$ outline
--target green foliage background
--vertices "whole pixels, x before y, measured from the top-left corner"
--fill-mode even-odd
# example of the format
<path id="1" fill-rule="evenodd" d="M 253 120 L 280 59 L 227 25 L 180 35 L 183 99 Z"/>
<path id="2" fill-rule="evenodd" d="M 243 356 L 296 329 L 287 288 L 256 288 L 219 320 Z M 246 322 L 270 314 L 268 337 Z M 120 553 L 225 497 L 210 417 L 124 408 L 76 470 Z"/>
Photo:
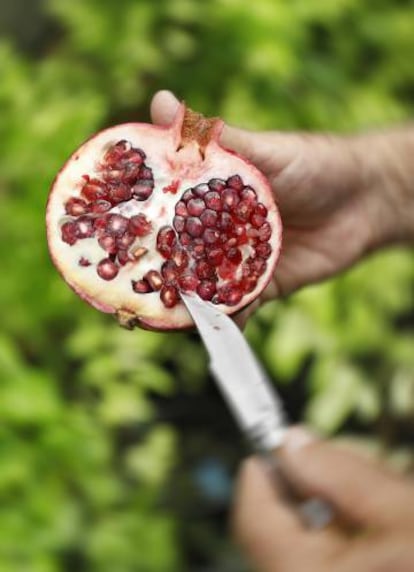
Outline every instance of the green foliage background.
<path id="1" fill-rule="evenodd" d="M 17 1 L 13 14 L 7 1 L 0 3 L 4 16 L 0 46 L 0 215 L 2 327 L 0 333 L 0 572 L 165 572 L 205 570 L 238 571 L 248 569 L 229 541 L 225 524 L 232 475 L 245 447 L 207 376 L 205 355 L 194 335 L 122 331 L 110 318 L 85 305 L 64 284 L 50 263 L 45 243 L 44 212 L 48 189 L 57 169 L 79 143 L 101 127 L 125 120 L 147 120 L 151 96 L 160 87 L 170 87 L 196 109 L 254 129 L 305 129 L 347 132 L 409 120 L 413 112 L 414 78 L 414 12 L 411 2 L 403 0 L 222 0 L 51 0 L 44 2 Z M 327 434 L 341 432 L 382 444 L 406 465 L 411 461 L 414 405 L 413 297 L 414 269 L 412 253 L 394 250 L 375 257 L 335 281 L 307 289 L 288 300 L 267 305 L 248 323 L 247 334 L 283 395 L 293 419 L 304 419 Z"/>

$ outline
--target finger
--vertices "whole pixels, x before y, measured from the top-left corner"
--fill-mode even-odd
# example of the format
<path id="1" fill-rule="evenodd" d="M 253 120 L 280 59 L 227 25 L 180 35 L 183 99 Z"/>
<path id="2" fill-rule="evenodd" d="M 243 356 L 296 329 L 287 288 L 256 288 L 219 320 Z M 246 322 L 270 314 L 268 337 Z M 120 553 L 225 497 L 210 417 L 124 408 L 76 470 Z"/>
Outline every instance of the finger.
<path id="1" fill-rule="evenodd" d="M 161 90 L 156 93 L 152 99 L 150 111 L 153 123 L 159 125 L 168 125 L 172 123 L 180 103 L 173 93 L 167 90 Z"/>
<path id="2" fill-rule="evenodd" d="M 374 526 L 388 524 L 398 510 L 402 509 L 401 501 L 406 496 L 406 486 L 400 477 L 377 466 L 373 463 L 350 451 L 342 449 L 327 442 L 314 439 L 302 428 L 294 428 L 288 433 L 285 445 L 279 453 L 283 471 L 296 489 L 307 496 L 315 496 L 324 498 L 336 506 L 340 514 L 357 524 Z"/>
<path id="3" fill-rule="evenodd" d="M 269 572 L 303 570 L 302 566 L 311 560 L 318 570 L 317 561 L 321 562 L 338 547 L 338 540 L 330 531 L 316 532 L 304 529 L 299 519 L 278 496 L 276 486 L 272 482 L 261 461 L 256 459 L 250 459 L 243 465 L 236 490 L 233 515 L 233 528 L 236 539 L 245 550 L 258 569 Z"/>

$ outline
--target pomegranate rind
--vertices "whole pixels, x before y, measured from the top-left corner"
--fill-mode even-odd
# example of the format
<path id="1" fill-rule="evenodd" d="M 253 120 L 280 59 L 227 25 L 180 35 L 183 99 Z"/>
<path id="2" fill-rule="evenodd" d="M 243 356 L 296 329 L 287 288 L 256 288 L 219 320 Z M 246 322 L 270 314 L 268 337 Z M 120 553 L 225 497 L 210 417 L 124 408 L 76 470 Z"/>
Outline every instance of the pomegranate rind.
<path id="1" fill-rule="evenodd" d="M 270 184 L 264 175 L 251 163 L 230 150 L 221 147 L 217 141 L 223 124 L 218 120 L 210 124 L 210 139 L 189 138 L 182 144 L 181 131 L 186 108 L 182 105 L 172 125 L 166 128 L 145 123 L 127 123 L 106 129 L 91 138 L 75 151 L 59 172 L 52 186 L 47 205 L 46 218 L 48 246 L 52 260 L 68 285 L 84 300 L 102 312 L 114 314 L 122 325 L 129 327 L 138 326 L 156 330 L 177 330 L 194 326 L 193 322 L 185 307 L 181 302 L 172 308 L 166 308 L 161 302 L 159 292 L 136 294 L 131 287 L 131 282 L 140 279 L 150 270 L 159 269 L 164 260 L 156 248 L 156 239 L 159 228 L 172 223 L 175 205 L 186 190 L 214 178 L 226 179 L 237 173 L 246 185 L 256 189 L 260 201 L 267 209 L 267 221 L 271 224 L 272 232 L 269 242 L 272 248 L 266 270 L 258 279 L 256 287 L 249 293 L 245 293 L 238 305 L 217 304 L 218 308 L 228 314 L 237 313 L 256 299 L 268 284 L 273 275 L 280 251 L 282 239 L 282 224 Z M 143 149 L 147 157 L 147 163 L 154 173 L 155 187 L 152 196 L 139 204 L 140 211 L 151 221 L 153 227 L 148 236 L 142 239 L 142 244 L 149 252 L 135 263 L 121 267 L 117 276 L 112 281 L 103 281 L 96 275 L 96 265 L 105 255 L 94 238 L 87 238 L 71 246 L 62 241 L 60 230 L 63 221 L 68 219 L 64 205 L 72 197 L 79 197 L 85 174 L 97 173 L 97 166 L 108 147 L 121 140 L 127 140 L 135 147 Z M 79 266 L 80 257 L 91 261 L 90 266 Z M 164 192 L 173 183 L 176 193 Z M 121 207 L 122 214 L 128 214 L 128 204 Z"/>

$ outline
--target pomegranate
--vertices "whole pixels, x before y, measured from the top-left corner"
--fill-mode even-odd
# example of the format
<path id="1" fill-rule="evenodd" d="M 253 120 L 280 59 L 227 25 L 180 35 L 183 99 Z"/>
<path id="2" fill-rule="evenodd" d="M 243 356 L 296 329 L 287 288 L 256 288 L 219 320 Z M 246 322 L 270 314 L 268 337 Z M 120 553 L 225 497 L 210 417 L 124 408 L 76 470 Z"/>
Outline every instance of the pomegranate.
<path id="1" fill-rule="evenodd" d="M 65 280 L 81 297 L 101 311 L 115 314 L 122 325 L 132 327 L 136 325 L 159 330 L 186 328 L 193 323 L 180 297 L 181 291 L 194 292 L 229 314 L 237 312 L 257 298 L 272 277 L 281 246 L 281 222 L 268 180 L 254 166 L 233 152 L 222 148 L 218 142 L 223 123 L 218 119 L 207 119 L 182 104 L 171 126 L 165 128 L 149 124 L 131 123 L 111 127 L 92 137 L 71 156 L 54 181 L 47 205 L 47 234 L 51 257 Z"/>

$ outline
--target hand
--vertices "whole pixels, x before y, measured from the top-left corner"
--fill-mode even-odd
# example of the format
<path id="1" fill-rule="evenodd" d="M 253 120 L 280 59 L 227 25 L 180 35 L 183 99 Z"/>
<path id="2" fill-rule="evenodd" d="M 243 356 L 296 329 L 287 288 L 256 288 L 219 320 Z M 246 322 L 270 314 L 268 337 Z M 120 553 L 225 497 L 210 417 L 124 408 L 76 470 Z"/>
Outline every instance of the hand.
<path id="1" fill-rule="evenodd" d="M 355 454 L 325 442 L 311 441 L 301 429 L 291 429 L 280 456 L 282 468 L 289 480 L 304 497 L 316 496 L 329 500 L 337 510 L 343 526 L 334 526 L 318 531 L 304 528 L 298 518 L 278 496 L 276 487 L 271 481 L 260 460 L 248 460 L 241 471 L 234 503 L 234 528 L 236 538 L 260 572 L 412 572 L 414 568 L 414 485 L 383 468 L 378 467 Z"/>
<path id="2" fill-rule="evenodd" d="M 220 139 L 224 146 L 233 149 L 252 161 L 268 177 L 280 208 L 284 229 L 282 253 L 274 278 L 265 293 L 262 300 L 288 294 L 302 286 L 327 278 L 352 265 L 369 251 L 387 243 L 405 239 L 409 228 L 413 228 L 414 214 L 414 182 L 408 175 L 414 144 L 413 130 L 407 134 L 371 135 L 350 138 L 316 134 L 254 133 L 226 126 Z M 154 123 L 165 125 L 171 122 L 179 103 L 171 92 L 161 91 L 154 96 L 151 109 Z M 406 178 L 410 187 L 406 197 L 402 189 Z M 412 212 L 406 224 L 407 212 Z"/>

